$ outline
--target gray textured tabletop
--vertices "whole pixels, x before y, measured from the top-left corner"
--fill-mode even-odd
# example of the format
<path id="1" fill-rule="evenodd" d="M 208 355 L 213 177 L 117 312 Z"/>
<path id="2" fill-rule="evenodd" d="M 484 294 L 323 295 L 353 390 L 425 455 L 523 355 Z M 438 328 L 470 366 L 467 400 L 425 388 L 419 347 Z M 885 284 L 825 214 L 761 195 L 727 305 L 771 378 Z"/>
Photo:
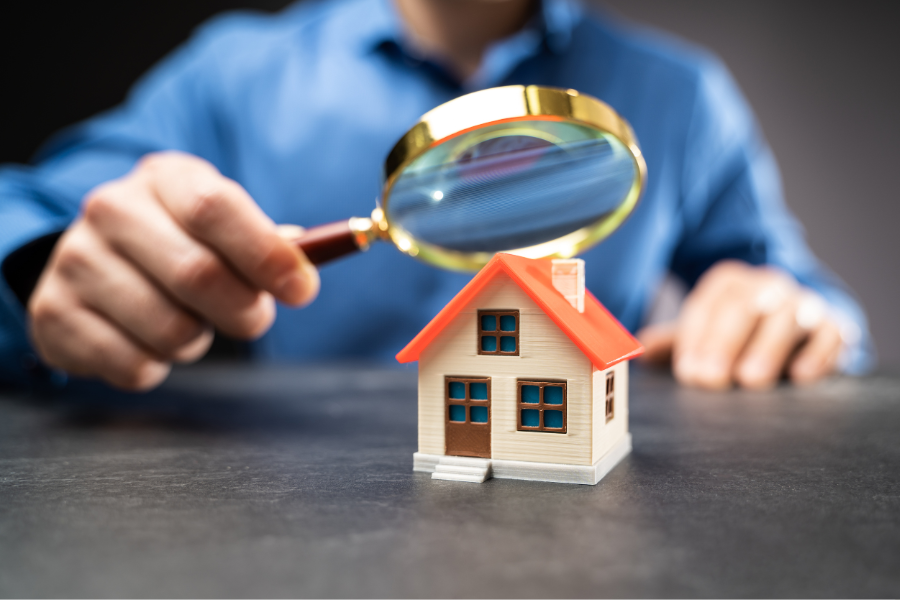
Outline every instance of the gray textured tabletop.
<path id="1" fill-rule="evenodd" d="M 595 487 L 502 480 L 476 484 L 436 481 L 410 470 L 416 442 L 416 371 L 350 366 L 286 368 L 206 366 L 177 372 L 162 390 L 146 396 L 114 395 L 87 386 L 61 395 L 4 393 L 0 399 L 0 595 L 17 596 L 900 596 L 900 379 L 835 380 L 814 388 L 720 394 L 678 389 L 668 377 L 639 372 L 633 379 L 631 409 L 634 452 Z"/>

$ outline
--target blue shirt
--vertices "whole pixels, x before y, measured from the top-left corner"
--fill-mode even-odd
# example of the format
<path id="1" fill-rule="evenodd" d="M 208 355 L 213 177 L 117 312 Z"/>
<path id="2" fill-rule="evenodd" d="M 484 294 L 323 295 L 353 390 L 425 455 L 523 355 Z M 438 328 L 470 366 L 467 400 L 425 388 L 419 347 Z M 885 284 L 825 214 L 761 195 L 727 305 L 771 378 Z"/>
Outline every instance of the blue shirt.
<path id="1" fill-rule="evenodd" d="M 728 258 L 782 267 L 819 292 L 863 333 L 846 357 L 845 368 L 857 372 L 871 365 L 872 355 L 864 314 L 843 285 L 817 261 L 805 244 L 801 229 L 784 205 L 777 166 L 744 99 L 723 65 L 711 55 L 656 33 L 626 28 L 566 0 L 546 0 L 530 26 L 489 48 L 477 73 L 462 83 L 437 64 L 415 54 L 390 0 L 336 0 L 299 3 L 276 15 L 238 13 L 217 17 L 200 28 L 191 40 L 143 77 L 121 106 L 57 135 L 30 166 L 4 166 L 0 172 L 0 259 L 38 236 L 63 229 L 76 217 L 84 194 L 99 183 L 122 176 L 146 153 L 173 148 L 201 156 L 244 187 L 276 222 L 310 225 L 369 214 L 380 191 L 383 160 L 397 139 L 429 109 L 469 91 L 508 84 L 535 84 L 576 89 L 607 102 L 632 124 L 645 155 L 649 175 L 645 195 L 632 216 L 608 240 L 585 254 L 588 289 L 631 331 L 639 327 L 661 279 L 669 270 L 691 284 L 713 263 Z M 385 243 L 370 252 L 323 267 L 321 294 L 312 306 L 298 311 L 279 307 L 276 325 L 251 348 L 262 359 L 324 359 L 362 357 L 390 360 L 471 277 L 439 270 L 410 259 Z M 23 310 L 5 284 L 0 284 L 0 369 L 5 379 L 22 377 L 22 359 L 29 355 Z"/>

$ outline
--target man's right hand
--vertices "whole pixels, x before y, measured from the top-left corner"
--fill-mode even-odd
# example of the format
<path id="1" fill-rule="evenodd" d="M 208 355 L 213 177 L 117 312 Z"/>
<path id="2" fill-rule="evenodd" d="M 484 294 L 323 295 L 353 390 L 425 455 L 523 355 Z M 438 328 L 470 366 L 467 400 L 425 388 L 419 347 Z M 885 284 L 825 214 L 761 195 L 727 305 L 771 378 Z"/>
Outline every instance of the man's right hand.
<path id="1" fill-rule="evenodd" d="M 231 336 L 248 340 L 260 336 L 271 326 L 275 315 L 274 298 L 294 307 L 311 302 L 319 291 L 318 273 L 301 252 L 278 234 L 278 229 L 240 185 L 222 176 L 212 165 L 192 155 L 170 152 L 145 156 L 130 174 L 95 188 L 85 199 L 83 213 L 60 239 L 28 304 L 33 342 L 46 364 L 76 375 L 102 378 L 116 387 L 144 391 L 163 382 L 173 362 L 190 362 L 203 356 L 212 342 L 212 326 Z"/>

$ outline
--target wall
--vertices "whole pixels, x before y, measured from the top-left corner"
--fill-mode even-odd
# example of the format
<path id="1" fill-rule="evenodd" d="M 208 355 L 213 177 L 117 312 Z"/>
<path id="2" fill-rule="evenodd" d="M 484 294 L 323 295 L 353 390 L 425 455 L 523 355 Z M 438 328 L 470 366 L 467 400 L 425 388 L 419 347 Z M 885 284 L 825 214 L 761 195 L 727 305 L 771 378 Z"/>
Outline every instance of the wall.
<path id="1" fill-rule="evenodd" d="M 628 432 L 629 398 L 629 361 L 622 361 L 610 369 L 600 370 L 593 366 L 592 378 L 593 382 L 593 408 L 592 415 L 594 444 L 592 448 L 592 462 L 595 463 L 601 458 Z M 614 414 L 612 419 L 606 422 L 605 407 L 606 392 L 605 387 L 606 375 L 611 369 L 614 373 Z"/>

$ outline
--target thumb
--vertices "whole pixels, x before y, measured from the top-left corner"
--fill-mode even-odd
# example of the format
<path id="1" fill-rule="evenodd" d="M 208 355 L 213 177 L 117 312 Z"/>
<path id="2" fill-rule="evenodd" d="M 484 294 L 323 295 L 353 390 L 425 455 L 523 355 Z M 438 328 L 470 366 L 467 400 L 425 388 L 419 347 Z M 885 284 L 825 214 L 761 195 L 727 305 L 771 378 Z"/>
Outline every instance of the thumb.
<path id="1" fill-rule="evenodd" d="M 641 359 L 642 361 L 654 364 L 662 365 L 671 362 L 672 352 L 677 330 L 677 321 L 668 321 L 670 322 L 659 323 L 647 326 L 638 331 L 636 335 L 637 338 L 645 348 L 645 352 Z"/>

